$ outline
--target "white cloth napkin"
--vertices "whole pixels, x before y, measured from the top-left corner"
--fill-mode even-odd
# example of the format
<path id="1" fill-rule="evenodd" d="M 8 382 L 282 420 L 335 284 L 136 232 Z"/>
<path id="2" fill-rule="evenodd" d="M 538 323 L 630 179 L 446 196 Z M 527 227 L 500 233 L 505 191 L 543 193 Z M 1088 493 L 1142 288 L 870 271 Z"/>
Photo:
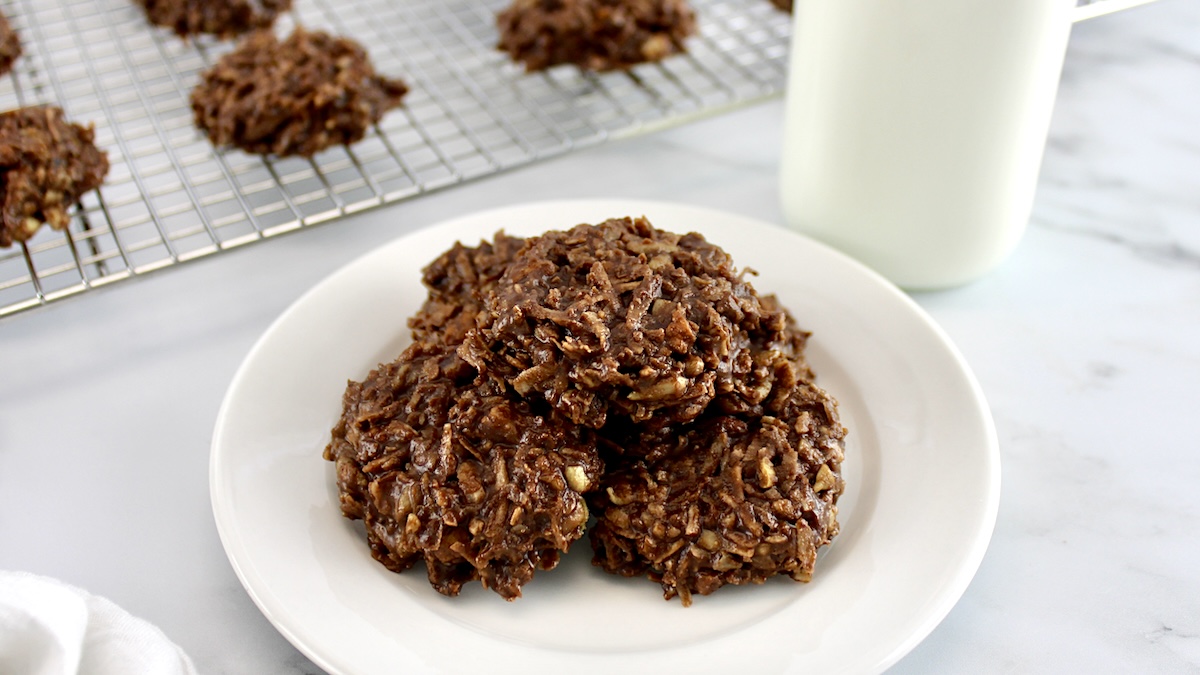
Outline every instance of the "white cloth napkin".
<path id="1" fill-rule="evenodd" d="M 56 580 L 23 572 L 0 571 L 0 673 L 7 675 L 196 675 L 195 668 L 186 654 L 156 627 L 130 614 L 110 601 Z"/>

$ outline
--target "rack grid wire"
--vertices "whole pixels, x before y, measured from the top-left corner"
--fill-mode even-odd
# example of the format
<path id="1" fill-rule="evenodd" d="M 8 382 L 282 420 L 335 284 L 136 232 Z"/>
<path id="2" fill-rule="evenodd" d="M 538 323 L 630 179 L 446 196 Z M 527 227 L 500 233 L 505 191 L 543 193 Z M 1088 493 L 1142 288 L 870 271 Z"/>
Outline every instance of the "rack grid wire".
<path id="1" fill-rule="evenodd" d="M 784 85 L 790 18 L 763 0 L 693 0 L 700 25 L 685 54 L 620 73 L 589 74 L 567 66 L 528 75 L 496 49 L 495 15 L 508 0 L 298 0 L 294 11 L 276 23 L 281 35 L 297 24 L 355 38 L 367 48 L 378 72 L 404 79 L 411 87 L 401 107 L 389 112 L 358 144 L 326 150 L 309 159 L 268 157 L 214 148 L 194 126 L 188 96 L 202 74 L 235 44 L 205 37 L 183 41 L 167 30 L 148 25 L 142 9 L 130 0 L 7 0 L 0 7 L 22 38 L 24 54 L 0 85 L 0 110 L 47 103 L 62 107 L 68 120 L 95 126 L 97 145 L 108 152 L 111 167 L 103 186 L 82 197 L 65 232 L 43 227 L 31 240 L 0 250 L 0 317 L 191 260 L 460 183 L 614 138 L 673 124 L 777 94 Z"/>
<path id="2" fill-rule="evenodd" d="M 23 39 L 24 54 L 0 85 L 0 110 L 40 104 L 59 105 L 70 121 L 95 124 L 97 145 L 108 152 L 111 167 L 104 185 L 81 198 L 64 232 L 44 227 L 31 240 L 0 250 L 0 318 L 189 261 L 612 139 L 679 123 L 780 94 L 785 84 L 791 17 L 764 0 L 692 0 L 700 23 L 686 53 L 624 72 L 586 73 L 567 65 L 528 75 L 496 49 L 495 15 L 509 0 L 297 0 L 295 10 L 276 23 L 281 35 L 297 24 L 357 39 L 368 48 L 378 72 L 403 78 L 412 88 L 401 106 L 387 115 L 357 144 L 325 150 L 310 159 L 266 157 L 213 148 L 193 124 L 189 96 L 200 75 L 235 44 L 204 37 L 186 41 L 149 23 L 133 0 L 0 0 L 0 8 Z M 1078 0 L 1079 8 L 1137 3 L 1148 0 Z"/>

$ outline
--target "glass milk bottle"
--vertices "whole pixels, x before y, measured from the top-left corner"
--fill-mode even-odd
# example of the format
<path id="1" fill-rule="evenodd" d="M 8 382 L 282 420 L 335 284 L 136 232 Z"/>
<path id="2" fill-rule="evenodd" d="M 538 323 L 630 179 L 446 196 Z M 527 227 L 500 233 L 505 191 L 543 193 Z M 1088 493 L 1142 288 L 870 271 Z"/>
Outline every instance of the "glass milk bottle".
<path id="1" fill-rule="evenodd" d="M 796 0 L 781 173 L 782 209 L 790 226 L 845 251 L 903 287 L 917 289 L 949 287 L 975 280 L 999 264 L 1015 248 L 1028 220 L 1076 0 Z"/>

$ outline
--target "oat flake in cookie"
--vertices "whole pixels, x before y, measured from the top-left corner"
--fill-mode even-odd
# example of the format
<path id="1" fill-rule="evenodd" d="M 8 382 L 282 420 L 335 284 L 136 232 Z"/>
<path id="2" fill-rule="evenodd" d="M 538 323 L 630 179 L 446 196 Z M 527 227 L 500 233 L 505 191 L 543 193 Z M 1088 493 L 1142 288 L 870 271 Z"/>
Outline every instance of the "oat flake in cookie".
<path id="1" fill-rule="evenodd" d="M 282 43 L 270 31 L 261 31 L 249 36 L 205 74 L 190 96 L 195 123 L 216 146 L 234 146 L 251 153 L 310 156 L 330 146 L 355 143 L 390 109 L 399 105 L 407 89 L 403 82 L 376 74 L 363 47 L 350 39 L 298 28 Z"/>
<path id="2" fill-rule="evenodd" d="M 10 71 L 14 63 L 22 54 L 22 46 L 19 36 L 11 26 L 6 16 L 0 12 L 0 75 L 5 75 Z"/>
<path id="3" fill-rule="evenodd" d="M 530 71 L 542 70 L 560 64 L 573 64 L 585 70 L 603 71 L 627 69 L 641 63 L 658 61 L 682 51 L 684 40 L 696 31 L 694 13 L 685 0 L 515 0 L 512 5 L 498 14 L 497 21 L 500 34 L 499 48 Z"/>
<path id="4" fill-rule="evenodd" d="M 230 38 L 254 30 L 268 28 L 272 25 L 278 15 L 291 9 L 292 0 L 134 0 L 144 8 L 148 20 L 153 24 L 172 29 L 178 36 L 187 37 L 198 34 L 212 34 L 222 38 Z"/>
<path id="5" fill-rule="evenodd" d="M 23 108 L 0 113 L 0 186 L 3 190 L 2 221 L 0 225 L 0 247 L 9 247 L 15 242 L 29 240 L 45 222 L 58 231 L 65 229 L 69 223 L 69 209 L 86 192 L 100 186 L 109 168 L 107 154 L 95 147 L 93 127 L 66 122 L 61 109 L 49 105 Z"/>

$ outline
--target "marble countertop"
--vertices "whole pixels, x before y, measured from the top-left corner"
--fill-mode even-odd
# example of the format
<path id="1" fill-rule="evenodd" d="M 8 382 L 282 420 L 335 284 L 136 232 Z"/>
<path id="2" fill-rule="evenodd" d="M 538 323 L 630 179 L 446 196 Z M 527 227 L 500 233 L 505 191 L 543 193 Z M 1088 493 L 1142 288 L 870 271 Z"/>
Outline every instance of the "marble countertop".
<path id="1" fill-rule="evenodd" d="M 1030 226 L 1015 254 L 996 272 L 965 288 L 913 295 L 959 346 L 991 404 L 1002 452 L 1003 490 L 994 537 L 977 575 L 961 600 L 934 632 L 893 668 L 893 672 L 1200 672 L 1200 427 L 1193 418 L 1200 400 L 1200 57 L 1200 4 L 1186 0 L 1165 0 L 1075 26 Z M 700 204 L 782 224 L 777 185 L 783 105 L 776 100 L 675 129 L 611 143 L 185 266 L 0 321 L 0 567 L 56 577 L 104 596 L 157 625 L 186 650 L 204 673 L 312 673 L 320 671 L 274 630 L 238 583 L 217 536 L 209 500 L 209 446 L 216 413 L 233 373 L 257 337 L 299 294 L 337 268 L 400 234 L 467 212 L 512 203 L 574 197 L 646 198 Z"/>

